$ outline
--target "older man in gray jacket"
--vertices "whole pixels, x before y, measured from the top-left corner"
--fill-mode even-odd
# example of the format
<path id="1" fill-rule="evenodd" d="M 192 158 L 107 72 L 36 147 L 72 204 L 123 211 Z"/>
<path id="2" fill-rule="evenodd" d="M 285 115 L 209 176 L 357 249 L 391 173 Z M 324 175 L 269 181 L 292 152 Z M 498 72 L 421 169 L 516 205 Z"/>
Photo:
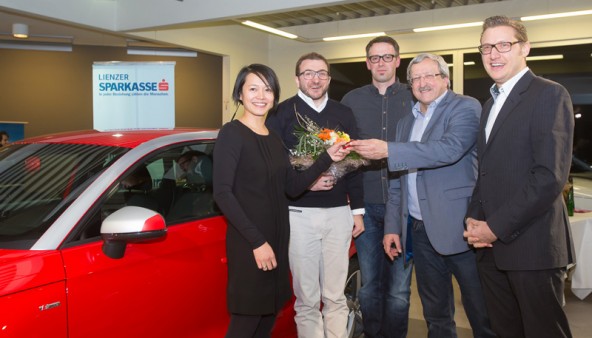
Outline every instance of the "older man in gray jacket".
<path id="1" fill-rule="evenodd" d="M 355 151 L 369 158 L 379 158 L 388 157 L 389 170 L 399 172 L 399 177 L 391 180 L 385 220 L 384 250 L 391 259 L 404 259 L 404 252 L 407 236 L 411 235 L 418 289 L 430 337 L 456 337 L 452 275 L 456 277 L 461 289 L 463 303 L 475 337 L 496 337 L 490 328 L 474 254 L 463 237 L 465 213 L 476 181 L 476 164 L 475 147 L 481 107 L 478 101 L 472 98 L 456 94 L 449 89 L 449 73 L 447 65 L 441 56 L 430 54 L 420 54 L 411 61 L 407 71 L 407 76 L 414 95 L 418 101 L 413 108 L 413 114 L 401 119 L 397 126 L 396 141 L 387 143 L 377 140 L 364 140 L 352 142 Z M 412 235 L 407 233 L 407 221 L 412 222 Z"/>

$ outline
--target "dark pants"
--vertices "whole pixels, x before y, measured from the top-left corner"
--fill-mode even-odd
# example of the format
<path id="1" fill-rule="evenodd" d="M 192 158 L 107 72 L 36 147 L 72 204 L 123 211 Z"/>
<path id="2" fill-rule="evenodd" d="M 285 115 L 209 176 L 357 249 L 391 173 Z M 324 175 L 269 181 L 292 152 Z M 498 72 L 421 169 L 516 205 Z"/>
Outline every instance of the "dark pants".
<path id="1" fill-rule="evenodd" d="M 225 338 L 267 338 L 271 337 L 271 332 L 273 328 L 276 318 L 275 314 L 261 316 L 233 314 L 232 313 L 229 326 Z"/>
<path id="2" fill-rule="evenodd" d="M 428 327 L 428 338 L 440 338 L 457 337 L 454 315 L 455 311 L 452 278 L 453 274 L 460 287 L 462 302 L 473 332 L 474 337 L 496 337 L 490 326 L 485 301 L 480 281 L 474 252 L 471 250 L 453 255 L 442 255 L 435 251 L 429 240 L 422 221 L 414 220 L 412 239 L 418 291 L 422 303 L 424 316 Z"/>
<path id="3" fill-rule="evenodd" d="M 362 278 L 362 287 L 359 293 L 360 304 L 363 316 L 364 334 L 366 338 L 403 338 L 407 336 L 410 299 L 410 288 L 412 269 L 412 263 L 405 264 L 402 256 L 391 262 L 386 255 L 383 248 L 385 204 L 370 204 L 366 203 L 365 207 L 364 224 L 365 230 L 355 241 Z"/>
<path id="4" fill-rule="evenodd" d="M 549 338 L 572 337 L 567 318 L 563 310 L 564 275 L 566 270 L 562 268 L 543 270 L 513 271 L 504 271 L 497 269 L 492 249 L 480 249 L 478 256 L 478 266 L 492 327 L 500 338 Z"/>

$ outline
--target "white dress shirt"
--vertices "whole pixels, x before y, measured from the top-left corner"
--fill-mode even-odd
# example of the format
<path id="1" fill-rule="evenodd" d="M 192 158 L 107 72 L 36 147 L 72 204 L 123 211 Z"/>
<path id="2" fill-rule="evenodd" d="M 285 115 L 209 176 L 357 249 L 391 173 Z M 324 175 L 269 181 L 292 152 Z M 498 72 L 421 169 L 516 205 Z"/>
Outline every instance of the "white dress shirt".
<path id="1" fill-rule="evenodd" d="M 498 115 L 506 100 L 509 94 L 515 85 L 519 80 L 530 68 L 526 67 L 518 73 L 500 87 L 495 84 L 489 89 L 494 100 L 494 103 L 489 114 L 485 129 L 486 141 L 487 142 L 492 129 L 494 125 Z"/>
<path id="2" fill-rule="evenodd" d="M 425 131 L 432 117 L 437 106 L 447 93 L 447 91 L 431 103 L 428 107 L 427 111 L 424 115 L 420 109 L 420 102 L 417 102 L 414 106 L 412 112 L 415 118 L 409 141 L 412 142 L 420 142 Z M 417 220 L 422 220 L 421 212 L 419 203 L 416 180 L 418 168 L 408 169 L 408 178 L 407 182 L 408 186 L 408 210 L 410 215 Z"/>

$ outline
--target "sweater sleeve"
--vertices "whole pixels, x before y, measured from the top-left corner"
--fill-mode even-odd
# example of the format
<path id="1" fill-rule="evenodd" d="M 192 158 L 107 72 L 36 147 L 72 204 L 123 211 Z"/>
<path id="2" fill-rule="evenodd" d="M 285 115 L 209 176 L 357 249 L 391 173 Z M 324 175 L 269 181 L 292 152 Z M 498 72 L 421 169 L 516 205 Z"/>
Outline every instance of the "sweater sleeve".
<path id="1" fill-rule="evenodd" d="M 248 217 L 234 193 L 235 185 L 235 176 L 238 169 L 242 146 L 244 141 L 241 137 L 240 131 L 235 128 L 230 124 L 226 124 L 220 131 L 213 152 L 214 164 L 213 191 L 215 200 L 222 212 L 229 221 L 229 225 L 237 229 L 251 245 L 254 249 L 264 244 L 266 241 L 264 236 Z"/>
<path id="2" fill-rule="evenodd" d="M 286 193 L 291 197 L 296 197 L 302 193 L 325 171 L 329 168 L 332 163 L 332 159 L 325 150 L 319 157 L 309 168 L 303 171 L 298 171 L 292 168 L 292 167 L 289 163 L 287 167 L 287 182 Z"/>

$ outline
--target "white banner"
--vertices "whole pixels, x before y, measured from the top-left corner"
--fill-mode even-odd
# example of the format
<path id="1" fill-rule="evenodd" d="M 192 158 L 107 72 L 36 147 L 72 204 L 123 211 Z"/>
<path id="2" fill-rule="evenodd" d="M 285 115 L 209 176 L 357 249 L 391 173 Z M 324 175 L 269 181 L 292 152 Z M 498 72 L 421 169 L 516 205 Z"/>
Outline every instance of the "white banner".
<path id="1" fill-rule="evenodd" d="M 100 131 L 111 130 L 152 129 L 169 129 L 175 127 L 174 62 L 94 62 L 93 67 L 93 128 Z"/>

